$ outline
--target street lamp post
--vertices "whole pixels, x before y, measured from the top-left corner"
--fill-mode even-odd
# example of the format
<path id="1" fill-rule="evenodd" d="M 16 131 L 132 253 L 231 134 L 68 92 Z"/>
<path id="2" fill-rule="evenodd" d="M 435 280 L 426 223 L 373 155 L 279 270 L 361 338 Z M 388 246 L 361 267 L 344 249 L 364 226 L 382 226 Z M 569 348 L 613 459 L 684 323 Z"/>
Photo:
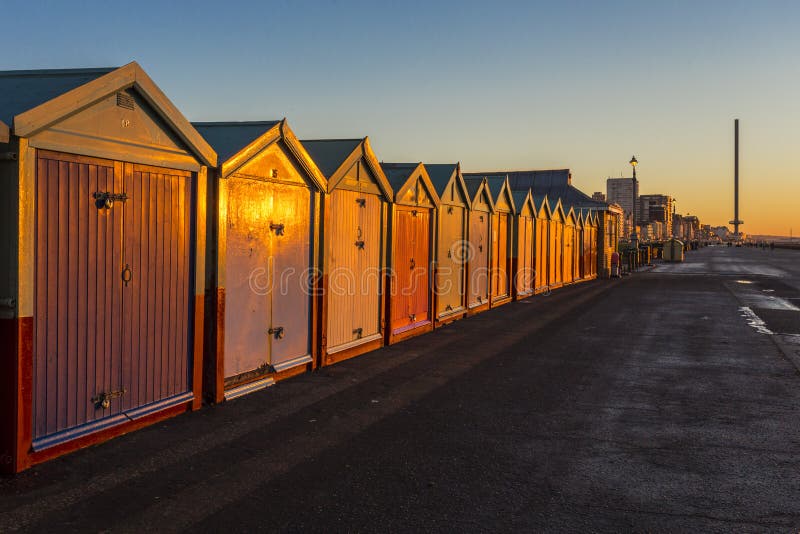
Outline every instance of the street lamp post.
<path id="1" fill-rule="evenodd" d="M 634 256 L 633 264 L 632 266 L 634 270 L 637 267 L 638 251 L 638 244 L 636 228 L 636 215 L 635 217 L 636 209 L 636 166 L 638 162 L 634 155 L 629 162 L 633 169 L 632 186 L 632 202 L 631 221 L 632 225 L 630 238 Z"/>

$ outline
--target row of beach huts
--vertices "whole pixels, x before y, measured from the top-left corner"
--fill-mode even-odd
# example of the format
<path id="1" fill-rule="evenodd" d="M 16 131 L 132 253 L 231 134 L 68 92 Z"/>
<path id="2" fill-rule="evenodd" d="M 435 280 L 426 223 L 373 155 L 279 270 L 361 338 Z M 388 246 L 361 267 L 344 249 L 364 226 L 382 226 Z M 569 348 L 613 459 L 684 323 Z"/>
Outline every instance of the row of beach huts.
<path id="1" fill-rule="evenodd" d="M 136 62 L 120 68 L 0 72 L 0 456 L 0 472 L 14 473 L 51 458 L 201 406 L 202 401 L 219 402 L 265 388 L 277 381 L 368 352 L 498 306 L 565 285 L 608 275 L 622 212 L 615 206 L 592 200 L 572 186 L 569 170 L 463 173 L 459 164 L 381 163 L 366 138 L 299 141 L 286 122 L 189 123 Z"/>

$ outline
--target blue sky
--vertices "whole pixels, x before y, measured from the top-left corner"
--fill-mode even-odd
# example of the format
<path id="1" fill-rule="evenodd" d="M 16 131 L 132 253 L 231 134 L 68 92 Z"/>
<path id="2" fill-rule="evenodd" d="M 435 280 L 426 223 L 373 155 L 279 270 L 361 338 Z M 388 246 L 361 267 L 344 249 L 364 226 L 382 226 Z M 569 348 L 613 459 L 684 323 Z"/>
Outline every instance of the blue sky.
<path id="1" fill-rule="evenodd" d="M 747 232 L 800 233 L 800 180 L 800 2 L 608 2 L 590 1 L 556 2 L 249 2 L 71 2 L 3 0 L 2 69 L 120 65 L 136 59 L 191 120 L 253 120 L 286 117 L 301 138 L 370 136 L 379 158 L 386 161 L 460 161 L 467 170 L 571 167 L 575 184 L 587 192 L 604 189 L 606 176 L 629 175 L 628 158 L 637 154 L 642 192 L 674 194 L 680 212 L 698 214 L 704 222 L 723 223 L 732 217 L 733 118 L 742 119 L 742 214 Z"/>

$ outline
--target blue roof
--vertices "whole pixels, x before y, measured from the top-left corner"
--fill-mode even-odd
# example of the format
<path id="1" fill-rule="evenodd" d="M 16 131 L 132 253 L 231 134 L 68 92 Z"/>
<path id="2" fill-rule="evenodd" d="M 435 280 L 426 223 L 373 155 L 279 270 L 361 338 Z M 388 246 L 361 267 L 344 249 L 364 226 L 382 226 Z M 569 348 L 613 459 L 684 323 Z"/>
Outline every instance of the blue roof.
<path id="1" fill-rule="evenodd" d="M 410 178 L 412 173 L 420 163 L 385 163 L 381 162 L 381 167 L 389 182 L 394 192 L 397 193 L 405 184 Z"/>
<path id="2" fill-rule="evenodd" d="M 115 68 L 94 68 L 90 69 L 27 70 L 7 71 L 0 71 L 0 120 L 11 127 L 15 116 L 32 109 L 57 97 L 67 92 L 83 85 L 117 69 Z"/>
<path id="3" fill-rule="evenodd" d="M 506 182 L 507 175 L 503 174 L 492 174 L 490 175 L 486 175 L 488 186 L 494 202 L 498 201 L 501 193 Z"/>
<path id="4" fill-rule="evenodd" d="M 282 121 L 259 121 L 257 122 L 196 122 L 192 124 L 199 133 L 212 147 L 218 155 L 218 160 L 220 165 L 238 153 Z"/>
<path id="5" fill-rule="evenodd" d="M 512 191 L 512 196 L 516 207 L 519 211 L 525 202 L 526 198 L 529 194 L 529 190 L 519 190 L 517 191 Z"/>
<path id="6" fill-rule="evenodd" d="M 467 190 L 470 196 L 470 201 L 474 200 L 475 196 L 477 193 L 483 182 L 484 176 L 478 176 L 474 175 L 470 176 L 464 175 L 464 180 L 467 187 Z"/>
<path id="7" fill-rule="evenodd" d="M 437 193 L 440 197 L 445 194 L 445 190 L 451 178 L 456 171 L 458 166 L 457 162 L 452 164 L 425 164 L 426 170 Z"/>
<path id="8" fill-rule="evenodd" d="M 326 179 L 330 179 L 331 177 L 342 164 L 356 149 L 363 141 L 363 139 L 338 139 L 334 140 L 305 140 L 301 141 L 306 150 L 322 172 Z"/>
<path id="9" fill-rule="evenodd" d="M 508 176 L 510 188 L 514 190 L 530 190 L 535 197 L 547 196 L 551 204 L 560 199 L 565 211 L 569 211 L 569 207 L 580 208 L 591 208 L 597 210 L 608 209 L 607 203 L 593 199 L 572 185 L 571 184 L 570 169 L 558 169 L 552 170 L 502 171 L 503 176 Z"/>

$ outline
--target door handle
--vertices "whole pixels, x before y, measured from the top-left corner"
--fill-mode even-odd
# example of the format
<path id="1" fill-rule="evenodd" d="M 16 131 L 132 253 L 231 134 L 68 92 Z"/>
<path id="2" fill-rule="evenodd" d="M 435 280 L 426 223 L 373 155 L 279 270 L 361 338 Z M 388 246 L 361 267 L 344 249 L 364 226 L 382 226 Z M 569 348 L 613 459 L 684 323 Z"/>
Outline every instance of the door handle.
<path id="1" fill-rule="evenodd" d="M 274 231 L 276 235 L 280 236 L 285 234 L 284 233 L 284 224 L 280 224 L 270 223 L 270 230 Z"/>
<path id="2" fill-rule="evenodd" d="M 98 191 L 92 195 L 95 200 L 95 204 L 98 209 L 108 209 L 112 208 L 115 201 L 125 202 L 130 197 L 125 193 L 115 193 Z"/>
<path id="3" fill-rule="evenodd" d="M 415 260 L 412 258 L 410 262 L 410 266 L 412 270 L 414 270 L 416 266 Z"/>
<path id="4" fill-rule="evenodd" d="M 132 271 L 129 265 L 130 264 L 126 264 L 123 270 L 122 269 L 121 277 L 125 287 L 127 287 L 129 283 L 132 279 Z"/>
<path id="5" fill-rule="evenodd" d="M 353 330 L 352 332 L 359 340 L 363 335 L 363 328 L 357 328 Z"/>
<path id="6" fill-rule="evenodd" d="M 363 250 L 365 246 L 365 242 L 363 240 L 359 240 L 355 242 L 355 246 L 359 249 L 361 249 Z"/>

